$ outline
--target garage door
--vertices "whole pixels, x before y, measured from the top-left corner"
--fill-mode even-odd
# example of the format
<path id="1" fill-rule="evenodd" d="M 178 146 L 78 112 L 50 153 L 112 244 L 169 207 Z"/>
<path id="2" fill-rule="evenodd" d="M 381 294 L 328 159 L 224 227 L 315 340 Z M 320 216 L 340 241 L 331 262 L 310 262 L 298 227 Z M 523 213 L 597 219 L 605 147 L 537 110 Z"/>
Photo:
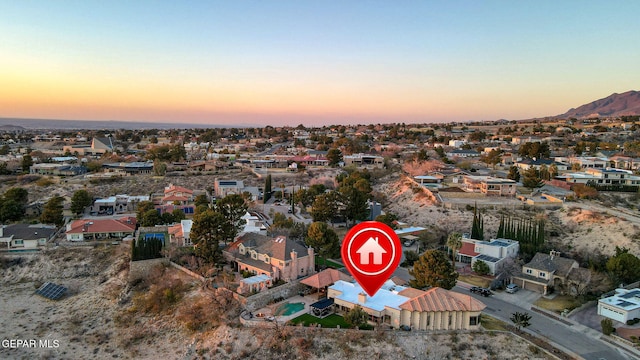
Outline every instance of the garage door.
<path id="1" fill-rule="evenodd" d="M 615 320 L 623 323 L 625 322 L 624 318 L 625 318 L 624 314 L 611 310 L 605 307 L 599 306 L 599 315 L 601 315 Z"/>
<path id="2" fill-rule="evenodd" d="M 544 286 L 542 285 L 526 281 L 524 281 L 524 286 L 522 286 L 524 289 L 533 291 L 541 293 L 541 294 L 544 293 Z"/>

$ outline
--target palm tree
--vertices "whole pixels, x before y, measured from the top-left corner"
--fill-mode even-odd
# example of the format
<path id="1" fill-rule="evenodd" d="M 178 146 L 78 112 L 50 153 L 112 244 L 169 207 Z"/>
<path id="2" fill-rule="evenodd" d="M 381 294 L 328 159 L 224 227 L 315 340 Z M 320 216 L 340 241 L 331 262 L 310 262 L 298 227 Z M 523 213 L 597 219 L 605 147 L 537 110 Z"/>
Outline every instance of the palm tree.
<path id="1" fill-rule="evenodd" d="M 451 250 L 452 254 L 452 259 L 454 263 L 457 255 L 457 251 L 461 248 L 462 244 L 462 235 L 457 232 L 453 232 L 448 236 L 446 246 Z"/>

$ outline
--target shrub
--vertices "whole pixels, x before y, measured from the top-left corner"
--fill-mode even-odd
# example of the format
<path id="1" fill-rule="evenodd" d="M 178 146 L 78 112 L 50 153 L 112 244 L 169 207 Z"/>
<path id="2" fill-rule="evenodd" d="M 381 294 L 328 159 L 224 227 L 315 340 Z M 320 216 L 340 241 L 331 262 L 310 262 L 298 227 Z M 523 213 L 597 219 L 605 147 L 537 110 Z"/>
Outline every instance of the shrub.
<path id="1" fill-rule="evenodd" d="M 611 319 L 607 318 L 601 320 L 601 325 L 603 334 L 609 336 L 607 335 L 611 335 L 615 330 L 615 328 L 613 326 L 613 322 Z"/>

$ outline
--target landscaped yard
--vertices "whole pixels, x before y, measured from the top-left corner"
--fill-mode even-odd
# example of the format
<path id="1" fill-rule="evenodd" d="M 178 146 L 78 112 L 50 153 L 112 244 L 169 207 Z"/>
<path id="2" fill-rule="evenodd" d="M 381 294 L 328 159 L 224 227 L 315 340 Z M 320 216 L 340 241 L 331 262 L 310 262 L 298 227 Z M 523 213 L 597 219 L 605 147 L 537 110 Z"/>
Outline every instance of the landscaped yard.
<path id="1" fill-rule="evenodd" d="M 341 264 L 333 261 L 332 260 L 323 258 L 319 256 L 316 256 L 315 264 L 321 266 L 321 265 L 325 265 L 328 267 L 336 269 L 339 269 L 345 267 Z"/>
<path id="2" fill-rule="evenodd" d="M 534 305 L 547 310 L 553 311 L 557 313 L 562 313 L 565 309 L 572 310 L 580 306 L 581 302 L 576 298 L 572 296 L 566 295 L 559 295 L 552 299 L 549 299 L 542 297 L 537 300 Z"/>
<path id="3" fill-rule="evenodd" d="M 486 278 L 475 275 L 463 275 L 461 273 L 457 279 L 461 281 L 472 285 L 481 287 L 486 288 L 490 286 L 491 280 Z"/>
<path id="4" fill-rule="evenodd" d="M 482 313 L 481 320 L 481 326 L 487 330 L 494 330 L 503 331 L 507 330 L 506 324 L 502 321 L 490 316 L 483 314 Z"/>
<path id="5" fill-rule="evenodd" d="M 335 314 L 330 315 L 324 318 L 318 318 L 309 314 L 304 314 L 289 321 L 293 324 L 303 323 L 305 327 L 314 324 L 321 324 L 322 327 L 329 328 L 336 328 L 338 325 L 342 328 L 349 328 L 350 326 L 345 322 L 343 317 Z"/>

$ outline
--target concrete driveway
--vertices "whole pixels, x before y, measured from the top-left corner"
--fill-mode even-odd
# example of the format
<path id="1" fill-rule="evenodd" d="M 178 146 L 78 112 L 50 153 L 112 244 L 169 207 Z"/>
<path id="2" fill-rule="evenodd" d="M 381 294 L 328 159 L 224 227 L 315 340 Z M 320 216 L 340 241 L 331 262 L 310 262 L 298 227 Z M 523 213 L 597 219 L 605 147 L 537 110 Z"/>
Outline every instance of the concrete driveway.
<path id="1" fill-rule="evenodd" d="M 513 304 L 525 309 L 531 309 L 532 305 L 541 297 L 541 294 L 530 290 L 521 289 L 514 293 L 508 293 L 502 290 L 494 291 L 494 297 L 506 302 Z"/>
<path id="2" fill-rule="evenodd" d="M 576 322 L 585 326 L 596 330 L 601 331 L 602 327 L 600 321 L 605 318 L 597 314 L 597 302 L 594 301 L 571 313 L 568 317 Z"/>

